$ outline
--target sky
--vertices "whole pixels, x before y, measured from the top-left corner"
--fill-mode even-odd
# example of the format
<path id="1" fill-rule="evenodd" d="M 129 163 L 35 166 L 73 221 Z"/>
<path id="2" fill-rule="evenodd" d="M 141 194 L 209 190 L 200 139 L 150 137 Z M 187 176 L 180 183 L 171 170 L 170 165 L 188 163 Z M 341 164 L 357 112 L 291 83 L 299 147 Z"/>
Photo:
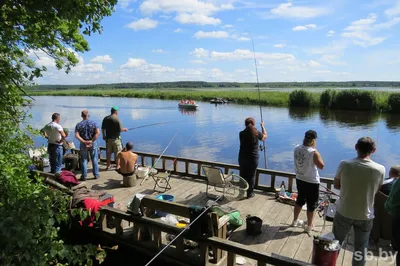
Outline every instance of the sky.
<path id="1" fill-rule="evenodd" d="M 68 75 L 61 71 L 56 70 L 52 59 L 42 52 L 30 53 L 36 64 L 46 66 L 49 70 L 36 83 L 41 84 L 92 84 L 126 82 L 151 82 L 192 80 L 197 81 L 256 82 L 256 68 L 254 63 L 252 40 L 254 44 L 260 82 L 317 81 L 347 81 L 360 80 L 399 81 L 400 53 L 400 0 L 374 0 L 370 1 L 356 0 L 349 1 L 341 0 L 320 1 L 312 0 L 287 1 L 277 0 L 120 0 L 111 16 L 103 19 L 103 33 L 87 37 L 91 50 L 86 53 L 77 55 L 80 62 Z"/>

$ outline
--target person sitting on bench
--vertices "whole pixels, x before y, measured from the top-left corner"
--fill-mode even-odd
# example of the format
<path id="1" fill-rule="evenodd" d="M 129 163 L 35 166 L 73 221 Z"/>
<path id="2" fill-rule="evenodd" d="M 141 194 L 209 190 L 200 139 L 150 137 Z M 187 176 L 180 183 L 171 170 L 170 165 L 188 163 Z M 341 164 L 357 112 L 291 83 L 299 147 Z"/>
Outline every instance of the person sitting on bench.
<path id="1" fill-rule="evenodd" d="M 127 142 L 125 147 L 117 156 L 120 162 L 120 168 L 116 171 L 123 176 L 131 176 L 135 173 L 137 160 L 138 160 L 138 155 L 134 153 L 133 152 L 133 148 L 134 146 L 132 142 Z"/>

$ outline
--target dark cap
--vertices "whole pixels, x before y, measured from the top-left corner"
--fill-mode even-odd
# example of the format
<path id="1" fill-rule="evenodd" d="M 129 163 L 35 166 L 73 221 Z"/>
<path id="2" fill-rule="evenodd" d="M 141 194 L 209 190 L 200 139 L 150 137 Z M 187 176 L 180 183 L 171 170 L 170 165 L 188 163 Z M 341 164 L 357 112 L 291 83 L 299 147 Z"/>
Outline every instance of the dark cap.
<path id="1" fill-rule="evenodd" d="M 313 130 L 308 130 L 305 134 L 305 138 L 308 139 L 317 139 L 317 132 Z"/>

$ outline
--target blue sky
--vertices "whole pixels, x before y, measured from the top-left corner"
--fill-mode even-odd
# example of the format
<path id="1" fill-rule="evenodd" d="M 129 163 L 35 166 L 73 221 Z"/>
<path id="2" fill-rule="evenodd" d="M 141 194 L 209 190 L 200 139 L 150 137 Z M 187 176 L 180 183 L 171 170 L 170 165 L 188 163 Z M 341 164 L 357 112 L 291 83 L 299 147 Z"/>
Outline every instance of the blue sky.
<path id="1" fill-rule="evenodd" d="M 68 75 L 54 69 L 54 62 L 43 53 L 37 53 L 40 58 L 35 58 L 37 64 L 47 66 L 49 70 L 37 83 L 42 84 L 86 84 L 128 82 L 151 82 L 189 80 L 255 82 L 256 78 L 252 50 L 251 35 L 254 41 L 260 81 L 264 82 L 283 81 L 302 81 L 399 80 L 400 54 L 400 39 L 398 34 L 400 27 L 400 0 L 363 1 L 359 0 L 306 1 L 220 0 L 121 0 L 112 16 L 104 19 L 103 24 L 104 30 L 102 34 L 87 37 L 92 51 L 78 55 L 80 62 Z"/>

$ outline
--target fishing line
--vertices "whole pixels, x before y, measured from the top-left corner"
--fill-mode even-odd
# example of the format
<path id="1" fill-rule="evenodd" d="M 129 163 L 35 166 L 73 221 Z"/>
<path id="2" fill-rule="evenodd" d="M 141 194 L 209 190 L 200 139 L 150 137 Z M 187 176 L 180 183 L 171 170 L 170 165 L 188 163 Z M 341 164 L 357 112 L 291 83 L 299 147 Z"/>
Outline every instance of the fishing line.
<path id="1" fill-rule="evenodd" d="M 161 250 L 144 266 L 146 266 L 150 265 L 161 253 L 165 250 L 175 241 L 185 232 L 190 229 L 190 227 L 211 208 L 215 205 L 212 204 L 208 207 L 200 214 L 190 223 L 174 238 Z M 216 203 L 222 196 L 223 195 L 219 196 L 214 200 L 214 203 Z"/>
<path id="2" fill-rule="evenodd" d="M 382 109 L 381 108 L 379 118 L 377 126 L 378 127 L 377 130 L 376 146 L 377 147 L 378 147 L 379 141 L 380 125 L 381 117 L 382 113 Z M 376 154 L 374 154 L 375 160 L 376 158 Z"/>
<path id="3" fill-rule="evenodd" d="M 155 169 L 154 168 L 156 164 L 157 164 L 160 159 L 164 154 L 171 144 L 177 135 L 179 133 L 177 132 L 170 141 L 161 154 L 157 159 L 154 164 L 151 168 Z M 142 183 L 147 179 L 145 178 L 141 181 L 140 185 L 142 185 Z"/>
<path id="4" fill-rule="evenodd" d="M 128 131 L 137 129 L 147 127 L 158 125 L 172 123 L 174 123 L 170 121 L 168 122 L 161 122 L 145 125 L 136 127 L 128 128 Z"/>
<path id="5" fill-rule="evenodd" d="M 260 110 L 261 122 L 263 122 L 263 116 L 261 104 L 261 95 L 259 82 L 258 69 L 257 65 L 256 54 L 255 50 L 254 41 L 251 32 L 249 32 L 251 38 L 253 51 L 254 61 L 256 72 L 257 84 L 259 99 L 259 106 Z M 266 151 L 265 140 L 263 140 L 263 146 L 260 145 L 260 150 L 264 152 L 264 159 L 265 167 L 267 170 L 267 156 Z"/>

